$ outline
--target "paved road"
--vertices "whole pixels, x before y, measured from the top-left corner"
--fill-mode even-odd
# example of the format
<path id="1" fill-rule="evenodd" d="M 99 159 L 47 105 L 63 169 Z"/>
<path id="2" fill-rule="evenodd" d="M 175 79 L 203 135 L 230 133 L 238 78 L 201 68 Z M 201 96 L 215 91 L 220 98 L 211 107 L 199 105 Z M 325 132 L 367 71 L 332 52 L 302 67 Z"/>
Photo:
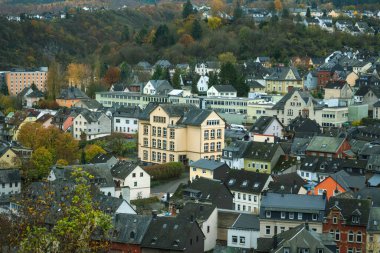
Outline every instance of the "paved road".
<path id="1" fill-rule="evenodd" d="M 189 178 L 189 174 L 187 173 L 186 173 L 182 175 L 181 178 L 168 182 L 164 184 L 159 185 L 151 188 L 151 192 L 152 194 L 163 193 L 169 192 L 170 193 L 174 193 L 178 187 L 180 183 L 187 183 Z"/>

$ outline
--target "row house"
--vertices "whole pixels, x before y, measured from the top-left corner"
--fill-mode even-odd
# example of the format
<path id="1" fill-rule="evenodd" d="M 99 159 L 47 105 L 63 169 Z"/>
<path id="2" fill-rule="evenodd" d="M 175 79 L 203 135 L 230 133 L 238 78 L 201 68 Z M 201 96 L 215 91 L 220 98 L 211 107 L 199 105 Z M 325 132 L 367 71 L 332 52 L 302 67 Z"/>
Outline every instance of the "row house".
<path id="1" fill-rule="evenodd" d="M 311 230 L 322 233 L 322 222 L 325 214 L 326 196 L 304 195 L 278 193 L 268 193 L 262 198 L 260 210 L 260 237 L 270 238 L 277 232 L 281 233 L 304 223 L 308 221 Z"/>
<path id="2" fill-rule="evenodd" d="M 113 114 L 112 121 L 112 131 L 118 133 L 130 134 L 134 134 L 137 133 L 138 129 L 138 118 L 141 111 L 140 107 L 136 106 L 132 107 L 126 107 L 122 106 L 118 108 L 117 108 Z"/>
<path id="3" fill-rule="evenodd" d="M 357 253 L 366 253 L 367 232 L 366 231 L 368 223 L 371 206 L 371 200 L 365 199 L 355 199 L 336 196 L 330 198 L 326 208 L 326 216 L 323 222 L 323 233 L 330 233 L 334 238 L 337 244 L 337 252 Z"/>
<path id="4" fill-rule="evenodd" d="M 225 176 L 223 180 L 228 187 L 231 191 L 234 197 L 233 201 L 234 205 L 234 210 L 259 214 L 262 192 L 268 189 L 268 185 L 273 180 L 271 176 L 267 174 L 248 171 L 242 170 L 230 170 Z"/>
<path id="5" fill-rule="evenodd" d="M 152 105 L 146 108 L 139 117 L 139 135 L 138 145 L 139 147 L 138 156 L 143 162 L 150 163 L 162 163 L 174 161 L 178 161 L 188 165 L 190 162 L 198 160 L 202 158 L 209 159 L 220 159 L 224 145 L 224 136 L 225 122 L 216 112 L 209 110 L 202 110 L 192 105 L 180 104 L 163 104 L 159 105 Z"/>
<path id="6" fill-rule="evenodd" d="M 101 112 L 93 112 L 87 109 L 83 109 L 73 120 L 72 130 L 73 136 L 76 140 L 80 140 L 82 138 L 81 136 L 85 135 L 86 140 L 91 140 L 106 136 L 111 134 L 111 120 L 105 113 Z"/>

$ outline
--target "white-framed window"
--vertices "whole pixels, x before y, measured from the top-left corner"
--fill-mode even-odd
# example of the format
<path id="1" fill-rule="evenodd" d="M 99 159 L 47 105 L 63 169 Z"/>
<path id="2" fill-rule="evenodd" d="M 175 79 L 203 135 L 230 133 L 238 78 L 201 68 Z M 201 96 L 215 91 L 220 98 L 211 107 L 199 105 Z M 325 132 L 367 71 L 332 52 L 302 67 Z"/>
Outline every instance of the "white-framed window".
<path id="1" fill-rule="evenodd" d="M 356 241 L 357 243 L 361 243 L 362 241 L 362 233 L 360 230 L 356 235 Z"/>
<path id="2" fill-rule="evenodd" d="M 266 214 L 266 218 L 271 218 L 271 211 L 267 211 L 265 212 Z"/>
<path id="3" fill-rule="evenodd" d="M 318 219 L 318 214 L 312 214 L 312 220 L 315 221 Z"/>
<path id="4" fill-rule="evenodd" d="M 266 226 L 265 230 L 266 234 L 266 235 L 270 235 L 271 231 L 271 227 L 270 226 Z"/>
<path id="5" fill-rule="evenodd" d="M 240 236 L 240 244 L 245 244 L 245 237 L 244 236 Z"/>
<path id="6" fill-rule="evenodd" d="M 340 241 L 340 232 L 341 231 L 337 230 L 335 232 L 335 239 L 336 241 Z"/>
<path id="7" fill-rule="evenodd" d="M 237 236 L 232 236 L 232 242 L 233 244 L 237 244 L 237 239 L 238 241 Z"/>
<path id="8" fill-rule="evenodd" d="M 293 212 L 289 212 L 289 219 L 294 219 L 294 213 Z"/>
<path id="9" fill-rule="evenodd" d="M 354 235 L 353 231 L 349 231 L 348 236 L 348 242 L 354 242 Z"/>
<path id="10" fill-rule="evenodd" d="M 302 213 L 298 213 L 298 220 L 302 220 Z"/>
<path id="11" fill-rule="evenodd" d="M 333 224 L 337 224 L 338 222 L 338 220 L 336 216 L 334 216 L 333 219 Z"/>
<path id="12" fill-rule="evenodd" d="M 286 212 L 282 211 L 281 214 L 281 219 L 285 219 L 286 215 Z"/>

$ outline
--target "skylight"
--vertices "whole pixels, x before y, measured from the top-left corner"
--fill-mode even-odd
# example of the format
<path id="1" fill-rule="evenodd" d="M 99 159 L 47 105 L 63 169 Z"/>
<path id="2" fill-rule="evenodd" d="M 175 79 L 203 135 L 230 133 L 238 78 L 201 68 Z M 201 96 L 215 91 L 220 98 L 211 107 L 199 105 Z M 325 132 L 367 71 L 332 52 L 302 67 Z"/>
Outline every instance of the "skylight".
<path id="1" fill-rule="evenodd" d="M 242 187 L 246 187 L 248 185 L 248 181 L 247 180 L 243 181 L 242 186 Z"/>

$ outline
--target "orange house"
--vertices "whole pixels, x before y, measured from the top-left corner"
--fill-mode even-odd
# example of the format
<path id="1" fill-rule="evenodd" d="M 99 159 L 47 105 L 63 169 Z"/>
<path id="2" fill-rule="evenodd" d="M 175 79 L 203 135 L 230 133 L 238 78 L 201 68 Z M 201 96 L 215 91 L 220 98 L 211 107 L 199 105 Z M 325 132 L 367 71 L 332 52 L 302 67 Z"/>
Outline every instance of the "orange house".
<path id="1" fill-rule="evenodd" d="M 315 186 L 315 188 L 309 192 L 309 195 L 323 195 L 323 192 L 326 192 L 326 196 L 328 200 L 331 197 L 337 195 L 335 194 L 346 192 L 346 189 L 343 187 L 335 180 L 330 176 L 330 177 L 325 178 L 325 179 Z"/>
<path id="2" fill-rule="evenodd" d="M 71 108 L 73 105 L 81 100 L 85 99 L 89 99 L 89 97 L 83 92 L 79 89 L 75 87 L 68 87 L 70 88 L 63 89 L 60 94 L 58 98 L 56 98 L 56 100 L 57 104 L 61 107 L 66 107 Z"/>

